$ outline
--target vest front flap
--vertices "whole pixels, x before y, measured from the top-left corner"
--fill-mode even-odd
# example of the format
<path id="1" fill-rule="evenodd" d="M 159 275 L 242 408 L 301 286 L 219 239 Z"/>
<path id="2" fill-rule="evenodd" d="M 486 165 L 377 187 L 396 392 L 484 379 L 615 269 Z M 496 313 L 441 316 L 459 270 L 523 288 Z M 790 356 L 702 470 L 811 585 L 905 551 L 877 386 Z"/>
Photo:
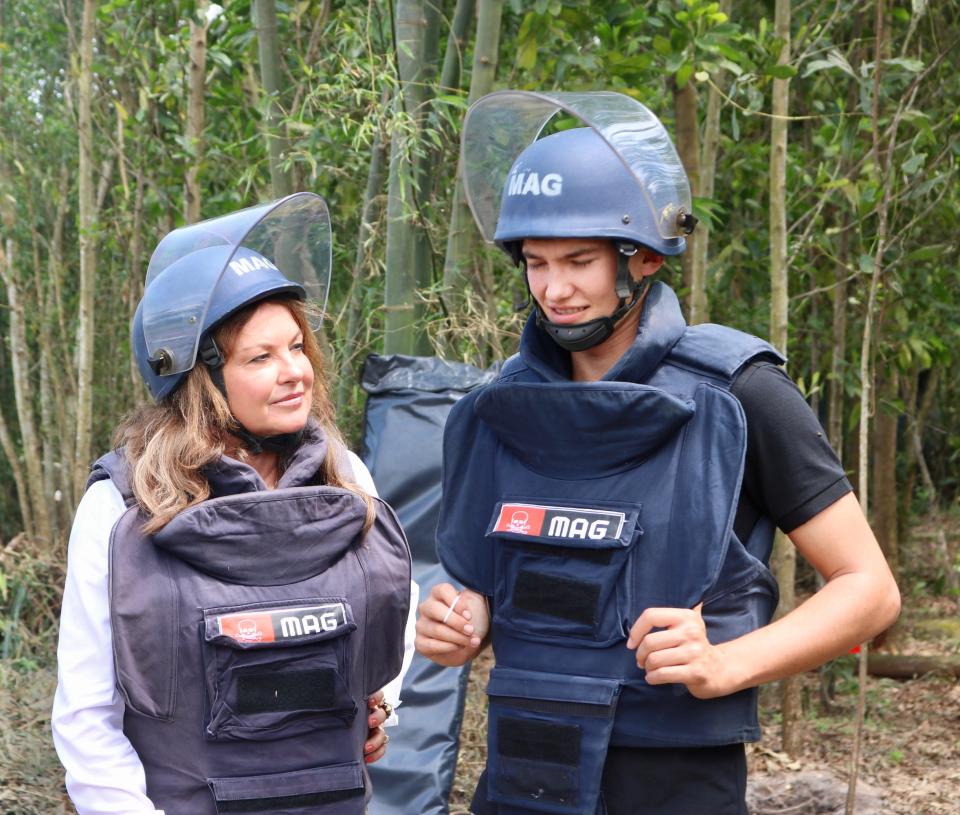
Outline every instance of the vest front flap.
<path id="1" fill-rule="evenodd" d="M 124 513 L 112 530 L 109 551 L 109 590 L 113 648 L 118 687 L 130 708 L 151 718 L 166 720 L 173 719 L 176 702 L 178 667 L 179 600 L 176 584 L 170 573 L 169 562 L 150 545 L 137 545 L 141 539 L 137 528 L 144 520 L 135 508 Z M 119 579 L 118 575 L 137 573 L 141 578 L 135 586 Z"/>
<path id="2" fill-rule="evenodd" d="M 479 420 L 473 409 L 480 390 L 468 394 L 456 403 L 451 410 L 443 431 L 442 479 L 443 495 L 437 529 L 437 549 L 440 562 L 451 576 L 465 586 L 485 595 L 492 596 L 494 592 L 494 551 L 492 547 L 480 545 L 488 522 L 490 509 L 495 503 L 493 462 L 498 446 L 498 441 L 488 426 Z"/>
<path id="3" fill-rule="evenodd" d="M 366 506 L 361 498 L 348 490 L 330 487 L 294 487 L 211 499 L 181 512 L 152 537 L 156 545 L 201 571 L 227 581 L 247 585 L 283 585 L 306 579 L 324 571 L 357 543 L 365 520 Z"/>
<path id="4" fill-rule="evenodd" d="M 377 512 L 374 524 L 368 532 L 362 545 L 355 550 L 366 580 L 366 621 L 364 635 L 364 663 L 363 670 L 364 694 L 368 696 L 380 689 L 400 673 L 404 652 L 404 633 L 410 605 L 411 558 L 405 535 L 393 510 L 383 501 L 375 499 Z"/>
<path id="5" fill-rule="evenodd" d="M 642 461 L 671 439 L 694 413 L 694 406 L 656 388 L 624 382 L 504 382 L 483 389 L 476 402 L 476 412 L 511 452 L 531 470 L 551 477 L 577 479 L 601 477 L 626 470 Z"/>

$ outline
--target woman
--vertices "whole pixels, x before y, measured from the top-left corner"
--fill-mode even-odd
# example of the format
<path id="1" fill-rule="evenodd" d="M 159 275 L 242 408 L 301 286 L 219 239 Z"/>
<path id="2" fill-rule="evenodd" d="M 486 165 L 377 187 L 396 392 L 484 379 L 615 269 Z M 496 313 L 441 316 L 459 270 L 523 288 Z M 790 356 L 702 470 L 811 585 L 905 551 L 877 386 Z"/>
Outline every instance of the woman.
<path id="1" fill-rule="evenodd" d="M 362 813 L 370 791 L 364 765 L 383 756 L 388 738 L 382 728 L 392 709 L 381 689 L 400 673 L 410 599 L 409 551 L 393 512 L 376 497 L 368 471 L 345 447 L 335 426 L 318 346 L 307 317 L 308 280 L 318 301 L 329 266 L 329 226 L 324 202 L 315 196 L 303 194 L 173 233 L 157 248 L 133 325 L 134 355 L 155 403 L 139 408 L 118 428 L 116 450 L 96 463 L 72 530 L 58 654 L 60 673 L 53 715 L 54 740 L 65 767 L 68 792 L 82 813 Z M 385 694 L 396 702 L 399 679 Z M 284 276 L 271 257 L 293 270 Z"/>

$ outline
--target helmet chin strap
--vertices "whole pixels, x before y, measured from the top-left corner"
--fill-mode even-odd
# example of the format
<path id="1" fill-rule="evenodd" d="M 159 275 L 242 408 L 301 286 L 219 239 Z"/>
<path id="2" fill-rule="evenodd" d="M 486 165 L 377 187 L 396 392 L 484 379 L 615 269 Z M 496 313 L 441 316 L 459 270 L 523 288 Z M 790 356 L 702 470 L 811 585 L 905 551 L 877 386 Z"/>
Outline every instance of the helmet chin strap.
<path id="1" fill-rule="evenodd" d="M 645 289 L 642 282 L 634 280 L 629 269 L 630 259 L 639 251 L 635 245 L 617 241 L 617 272 L 615 288 L 619 300 L 617 308 L 609 315 L 573 325 L 553 323 L 547 319 L 539 304 L 535 304 L 538 325 L 559 345 L 566 350 L 575 352 L 587 350 L 600 344 L 611 336 L 620 320 L 630 312 L 642 298 L 642 294 Z"/>
<path id="2" fill-rule="evenodd" d="M 266 451 L 282 455 L 293 453 L 301 443 L 305 432 L 305 427 L 295 432 L 263 436 L 252 433 L 233 416 L 234 427 L 230 431 L 240 439 L 246 449 L 254 456 Z M 198 355 L 201 362 L 206 365 L 212 380 L 225 399 L 228 400 L 223 373 L 225 358 L 212 337 L 208 336 L 201 341 Z"/>

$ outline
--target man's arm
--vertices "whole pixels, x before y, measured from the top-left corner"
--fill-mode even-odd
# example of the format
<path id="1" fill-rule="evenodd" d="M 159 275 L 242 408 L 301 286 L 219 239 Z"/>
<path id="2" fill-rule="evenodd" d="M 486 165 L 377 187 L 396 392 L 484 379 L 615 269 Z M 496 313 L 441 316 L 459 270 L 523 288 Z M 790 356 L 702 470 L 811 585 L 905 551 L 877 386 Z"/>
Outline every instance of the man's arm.
<path id="1" fill-rule="evenodd" d="M 900 595 L 883 554 L 852 492 L 847 494 L 789 533 L 791 541 L 827 582 L 816 594 L 779 620 L 736 639 L 715 646 L 708 641 L 700 610 L 648 608 L 633 625 L 626 647 L 637 649 L 637 662 L 651 684 L 684 683 L 693 695 L 703 698 L 720 696 L 807 670 L 848 651 L 854 645 L 868 639 L 891 625 L 900 612 Z"/>

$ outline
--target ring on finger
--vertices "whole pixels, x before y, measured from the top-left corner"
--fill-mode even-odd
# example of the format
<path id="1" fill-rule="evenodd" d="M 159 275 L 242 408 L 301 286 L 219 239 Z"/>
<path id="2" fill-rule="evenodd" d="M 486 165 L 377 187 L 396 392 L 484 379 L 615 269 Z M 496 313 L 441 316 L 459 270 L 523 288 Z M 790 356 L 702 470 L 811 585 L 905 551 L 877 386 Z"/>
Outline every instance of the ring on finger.
<path id="1" fill-rule="evenodd" d="M 457 593 L 454 599 L 447 610 L 441 621 L 443 625 L 446 624 L 450 616 L 454 611 L 459 600 L 461 596 L 461 593 Z"/>

